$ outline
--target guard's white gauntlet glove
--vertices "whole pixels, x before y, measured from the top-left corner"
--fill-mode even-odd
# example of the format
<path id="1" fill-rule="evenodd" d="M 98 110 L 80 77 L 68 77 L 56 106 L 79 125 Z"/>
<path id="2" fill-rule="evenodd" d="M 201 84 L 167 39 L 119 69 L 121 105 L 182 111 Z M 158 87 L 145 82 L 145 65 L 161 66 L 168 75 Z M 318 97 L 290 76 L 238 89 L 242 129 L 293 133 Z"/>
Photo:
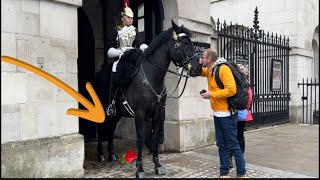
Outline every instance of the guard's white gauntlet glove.
<path id="1" fill-rule="evenodd" d="M 120 49 L 116 49 L 112 47 L 108 50 L 107 54 L 109 58 L 113 58 L 118 57 L 122 54 L 122 51 Z"/>
<path id="2" fill-rule="evenodd" d="M 141 44 L 139 48 L 143 51 L 149 46 L 145 44 Z"/>

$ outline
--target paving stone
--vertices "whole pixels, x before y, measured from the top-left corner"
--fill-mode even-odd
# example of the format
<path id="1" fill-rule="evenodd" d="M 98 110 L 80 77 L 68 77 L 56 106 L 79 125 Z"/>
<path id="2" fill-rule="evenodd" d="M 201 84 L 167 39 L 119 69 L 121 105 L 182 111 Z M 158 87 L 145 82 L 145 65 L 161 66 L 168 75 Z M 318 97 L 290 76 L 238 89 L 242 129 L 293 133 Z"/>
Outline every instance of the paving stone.
<path id="1" fill-rule="evenodd" d="M 161 153 L 159 154 L 161 164 L 165 167 L 166 175 L 162 176 L 158 176 L 154 174 L 154 164 L 152 161 L 152 154 L 144 147 L 143 156 L 144 165 L 143 166 L 145 172 L 146 178 L 215 178 L 219 177 L 219 158 L 214 156 L 191 151 L 180 153 Z M 118 158 L 118 162 L 106 162 L 98 163 L 96 147 L 97 147 L 97 142 L 93 142 L 85 144 L 86 156 L 84 164 L 85 173 L 84 174 L 84 178 L 135 178 L 136 167 L 135 166 L 135 161 L 129 164 L 127 163 L 121 163 L 122 157 L 128 149 L 135 149 L 135 141 L 123 140 L 115 139 L 114 143 L 115 145 L 115 152 Z M 247 164 L 247 176 L 250 178 L 277 178 L 300 177 L 309 177 L 303 175 L 254 165 L 251 164 Z M 230 173 L 230 177 L 236 177 L 236 168 L 231 168 Z M 103 145 L 105 151 L 105 155 L 107 155 L 107 145 L 106 141 Z"/>

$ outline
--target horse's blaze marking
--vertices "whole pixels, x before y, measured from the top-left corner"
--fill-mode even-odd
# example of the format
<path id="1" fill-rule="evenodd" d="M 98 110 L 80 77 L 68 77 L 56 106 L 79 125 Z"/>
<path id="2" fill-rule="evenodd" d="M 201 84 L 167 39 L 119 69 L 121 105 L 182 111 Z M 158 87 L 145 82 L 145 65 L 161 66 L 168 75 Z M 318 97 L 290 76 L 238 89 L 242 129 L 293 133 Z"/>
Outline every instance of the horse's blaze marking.
<path id="1" fill-rule="evenodd" d="M 86 82 L 86 88 L 88 91 L 92 99 L 93 99 L 94 105 L 79 93 L 76 91 L 71 87 L 52 75 L 34 66 L 20 60 L 7 56 L 1 56 L 1 61 L 2 61 L 13 64 L 17 66 L 19 66 L 36 74 L 49 81 L 56 85 L 62 89 L 77 100 L 78 101 L 85 107 L 89 110 L 83 110 L 79 109 L 71 108 L 67 110 L 67 114 L 70 115 L 77 116 L 97 123 L 101 123 L 104 122 L 105 118 L 105 112 L 101 103 L 96 93 L 90 83 L 91 82 Z"/>

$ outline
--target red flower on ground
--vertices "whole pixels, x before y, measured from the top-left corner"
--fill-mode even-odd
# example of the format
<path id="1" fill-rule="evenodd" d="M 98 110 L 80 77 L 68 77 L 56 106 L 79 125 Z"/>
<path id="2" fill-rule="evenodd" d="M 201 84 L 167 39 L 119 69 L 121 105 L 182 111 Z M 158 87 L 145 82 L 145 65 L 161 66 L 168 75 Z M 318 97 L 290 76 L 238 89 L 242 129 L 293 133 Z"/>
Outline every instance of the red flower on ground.
<path id="1" fill-rule="evenodd" d="M 124 163 L 130 163 L 135 159 L 137 159 L 137 155 L 135 153 L 132 149 L 130 149 L 127 151 L 128 152 L 124 154 L 123 159 L 125 159 L 121 162 Z"/>

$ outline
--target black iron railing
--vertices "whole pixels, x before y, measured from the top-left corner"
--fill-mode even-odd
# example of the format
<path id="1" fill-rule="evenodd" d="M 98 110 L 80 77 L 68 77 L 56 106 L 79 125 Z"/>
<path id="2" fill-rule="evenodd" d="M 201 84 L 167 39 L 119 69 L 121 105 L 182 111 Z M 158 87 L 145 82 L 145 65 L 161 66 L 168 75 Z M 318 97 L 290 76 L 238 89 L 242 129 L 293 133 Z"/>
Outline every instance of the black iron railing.
<path id="1" fill-rule="evenodd" d="M 302 94 L 301 101 L 302 105 L 301 110 L 301 118 L 298 123 L 305 124 L 319 124 L 319 82 L 316 81 L 316 79 L 312 80 L 312 77 L 309 81 L 307 77 L 306 82 L 304 78 L 303 79 L 302 83 L 298 83 L 298 87 L 302 86 Z"/>
<path id="2" fill-rule="evenodd" d="M 252 87 L 254 95 L 252 109 L 254 120 L 247 125 L 255 127 L 268 124 L 276 124 L 289 122 L 289 103 L 290 99 L 289 86 L 289 38 L 287 37 L 276 34 L 263 31 L 259 29 L 258 12 L 256 7 L 254 14 L 253 28 L 246 27 L 242 25 L 234 24 L 231 23 L 227 25 L 226 21 L 220 22 L 220 19 L 217 20 L 216 27 L 218 34 L 218 41 L 217 48 L 219 55 L 228 59 L 244 65 L 249 71 L 249 80 Z"/>

